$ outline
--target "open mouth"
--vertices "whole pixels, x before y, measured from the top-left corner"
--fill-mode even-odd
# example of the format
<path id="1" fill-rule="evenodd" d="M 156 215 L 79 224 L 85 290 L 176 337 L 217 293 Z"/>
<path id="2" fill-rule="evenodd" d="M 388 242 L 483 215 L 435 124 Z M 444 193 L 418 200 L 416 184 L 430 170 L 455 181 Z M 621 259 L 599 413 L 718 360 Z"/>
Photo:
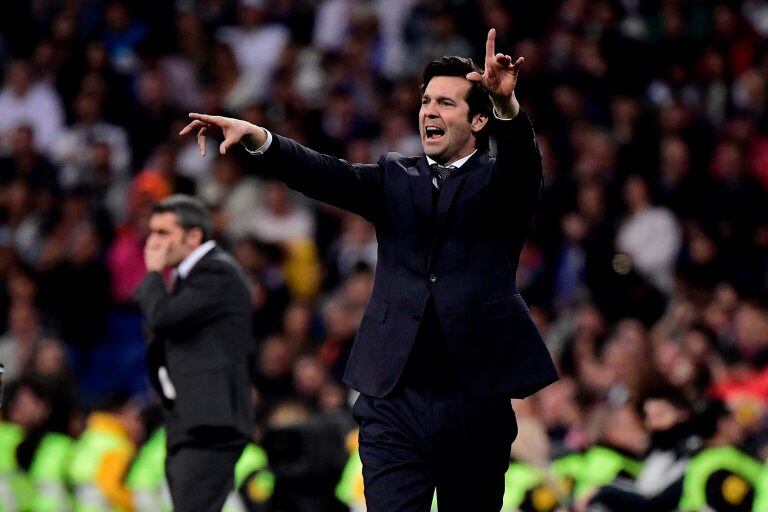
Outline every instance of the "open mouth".
<path id="1" fill-rule="evenodd" d="M 426 126 L 425 129 L 425 138 L 428 140 L 436 140 L 445 135 L 445 131 L 439 128 L 432 126 Z"/>

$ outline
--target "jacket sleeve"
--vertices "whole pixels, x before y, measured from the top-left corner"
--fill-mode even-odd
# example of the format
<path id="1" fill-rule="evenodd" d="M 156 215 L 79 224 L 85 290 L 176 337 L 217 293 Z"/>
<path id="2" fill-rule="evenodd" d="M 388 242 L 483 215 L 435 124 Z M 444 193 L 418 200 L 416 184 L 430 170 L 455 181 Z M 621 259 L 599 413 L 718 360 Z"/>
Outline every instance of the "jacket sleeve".
<path id="1" fill-rule="evenodd" d="M 538 199 L 543 182 L 541 155 L 531 121 L 523 108 L 514 119 L 508 120 L 491 119 L 492 127 L 492 132 L 495 136 L 497 145 L 497 153 L 493 179 L 493 186 L 505 196 L 507 200 L 516 199 L 513 203 L 518 204 L 521 200 L 523 205 L 533 207 Z"/>
<path id="2" fill-rule="evenodd" d="M 137 289 L 135 297 L 143 312 L 151 329 L 156 332 L 177 329 L 196 329 L 223 312 L 225 302 L 222 298 L 231 279 L 225 268 L 206 266 L 205 268 L 197 269 L 190 274 L 179 293 L 172 295 L 167 293 L 161 275 L 157 272 L 149 272 Z"/>
<path id="3" fill-rule="evenodd" d="M 259 161 L 258 173 L 271 176 L 284 182 L 287 186 L 312 198 L 355 213 L 371 221 L 375 220 L 377 208 L 380 203 L 378 197 L 383 178 L 383 157 L 375 164 L 356 164 L 314 151 L 288 138 L 273 133 L 272 143 L 263 155 L 255 156 Z"/>

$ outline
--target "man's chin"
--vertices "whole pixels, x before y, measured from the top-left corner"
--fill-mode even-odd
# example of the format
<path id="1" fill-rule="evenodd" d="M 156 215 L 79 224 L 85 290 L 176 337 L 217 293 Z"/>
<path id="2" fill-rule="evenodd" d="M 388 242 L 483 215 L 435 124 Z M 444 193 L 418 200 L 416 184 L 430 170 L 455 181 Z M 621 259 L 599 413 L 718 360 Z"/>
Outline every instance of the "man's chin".
<path id="1" fill-rule="evenodd" d="M 423 144 L 423 150 L 425 155 L 436 161 L 440 161 L 440 159 L 444 153 L 444 148 L 440 148 L 430 147 L 429 145 Z"/>

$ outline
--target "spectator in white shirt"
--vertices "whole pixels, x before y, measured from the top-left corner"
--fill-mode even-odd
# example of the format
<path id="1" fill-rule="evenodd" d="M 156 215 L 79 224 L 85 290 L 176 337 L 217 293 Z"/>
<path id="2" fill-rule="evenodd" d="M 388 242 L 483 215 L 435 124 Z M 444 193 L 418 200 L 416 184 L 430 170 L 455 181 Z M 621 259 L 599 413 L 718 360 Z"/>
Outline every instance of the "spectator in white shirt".
<path id="1" fill-rule="evenodd" d="M 29 64 L 24 61 L 15 61 L 9 68 L 5 84 L 0 93 L 0 144 L 7 152 L 10 134 L 20 125 L 28 125 L 33 128 L 35 146 L 38 150 L 47 151 L 57 139 L 64 122 L 64 113 L 60 98 L 54 88 L 46 83 L 34 80 Z"/>
<path id="2" fill-rule="evenodd" d="M 314 233 L 315 224 L 313 215 L 305 209 L 297 207 L 287 189 L 282 183 L 275 181 L 265 183 L 262 190 L 263 207 L 255 216 L 252 225 L 252 233 L 262 241 L 273 243 L 284 243 L 299 240 L 311 239 Z"/>
<path id="3" fill-rule="evenodd" d="M 105 143 L 109 148 L 109 164 L 115 180 L 127 178 L 130 170 L 131 152 L 126 131 L 122 127 L 105 122 L 101 116 L 101 106 L 98 98 L 90 94 L 82 93 L 75 100 L 74 111 L 77 120 L 71 128 L 66 129 L 59 139 L 53 144 L 51 153 L 54 161 L 62 167 L 60 178 L 61 185 L 67 187 L 83 183 L 92 183 L 96 177 L 89 175 L 93 166 L 91 146 L 97 142 Z"/>
<path id="4" fill-rule="evenodd" d="M 616 249 L 629 256 L 635 270 L 661 291 L 667 294 L 671 293 L 673 288 L 673 271 L 676 259 L 681 246 L 681 229 L 673 213 L 665 207 L 653 205 L 647 183 L 639 176 L 630 176 L 624 186 L 624 199 L 628 214 L 619 228 L 616 238 Z"/>
<path id="5" fill-rule="evenodd" d="M 238 15 L 239 24 L 236 26 L 222 27 L 216 35 L 217 40 L 228 44 L 233 50 L 238 63 L 243 73 L 249 75 L 253 81 L 253 94 L 258 101 L 263 100 L 268 88 L 282 52 L 289 40 L 289 31 L 285 26 L 273 23 L 267 23 L 265 17 L 264 0 L 240 0 Z"/>

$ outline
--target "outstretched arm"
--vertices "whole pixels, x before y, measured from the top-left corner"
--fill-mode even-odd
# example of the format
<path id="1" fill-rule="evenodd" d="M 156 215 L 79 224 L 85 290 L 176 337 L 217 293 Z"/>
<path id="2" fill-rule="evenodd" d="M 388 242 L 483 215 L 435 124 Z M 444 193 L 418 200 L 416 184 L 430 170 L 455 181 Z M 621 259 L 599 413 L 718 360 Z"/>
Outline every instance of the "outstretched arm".
<path id="1" fill-rule="evenodd" d="M 271 142 L 263 155 L 265 172 L 284 182 L 290 187 L 310 197 L 358 214 L 370 220 L 374 220 L 378 202 L 376 196 L 381 184 L 382 167 L 377 164 L 353 164 L 309 149 L 287 138 L 268 133 L 264 128 L 238 119 L 194 113 L 190 113 L 191 122 L 179 133 L 183 136 L 196 131 L 201 153 L 205 157 L 205 138 L 214 129 L 221 130 L 225 138 L 218 149 L 223 156 L 234 144 L 241 143 L 252 153 L 263 147 L 269 137 Z"/>

